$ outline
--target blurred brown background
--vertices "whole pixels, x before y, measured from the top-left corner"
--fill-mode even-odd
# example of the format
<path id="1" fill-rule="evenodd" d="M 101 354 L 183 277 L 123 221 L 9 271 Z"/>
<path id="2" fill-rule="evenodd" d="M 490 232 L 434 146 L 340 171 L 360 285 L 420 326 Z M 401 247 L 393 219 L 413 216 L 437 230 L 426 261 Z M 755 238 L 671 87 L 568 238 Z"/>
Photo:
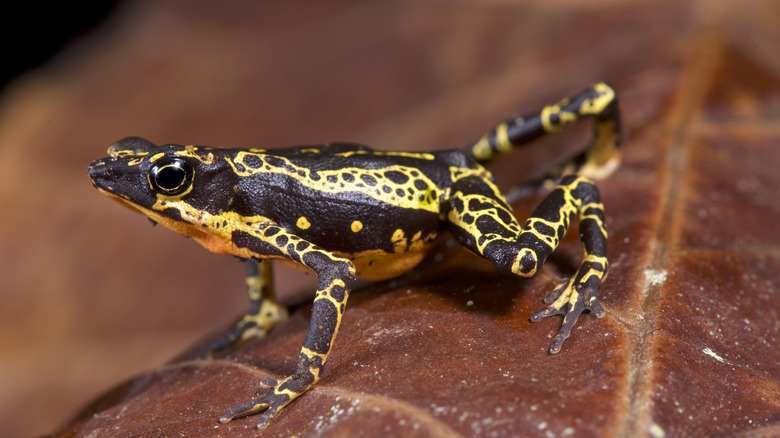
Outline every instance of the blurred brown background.
<path id="1" fill-rule="evenodd" d="M 135 134 L 159 143 L 268 147 L 346 140 L 368 144 L 380 149 L 438 149 L 458 147 L 476 139 L 500 119 L 558 100 L 596 81 L 607 80 L 622 92 L 626 129 L 626 166 L 604 189 L 613 241 L 613 282 L 604 301 L 629 355 L 617 399 L 625 408 L 587 432 L 602 436 L 708 431 L 731 437 L 758 427 L 780 435 L 779 277 L 780 261 L 777 200 L 780 129 L 780 7 L 774 1 L 618 1 L 577 2 L 479 1 L 317 2 L 139 0 L 122 2 L 93 30 L 67 45 L 55 58 L 8 85 L 0 99 L 0 437 L 32 436 L 54 431 L 100 392 L 134 375 L 163 364 L 207 334 L 223 328 L 246 308 L 241 265 L 230 259 L 209 254 L 190 242 L 107 200 L 93 189 L 84 171 L 116 139 Z M 658 342 L 684 342 L 689 319 L 717 334 L 726 326 L 745 339 L 713 364 L 744 371 L 756 381 L 726 372 L 718 378 L 736 382 L 743 405 L 687 399 L 682 394 L 707 385 L 708 374 L 676 374 L 653 363 L 690 367 L 685 361 L 709 342 L 671 356 Z M 307 278 L 286 271 L 276 284 L 284 302 L 294 304 L 310 300 Z M 496 167 L 503 187 L 522 181 L 535 165 Z M 736 297 L 731 313 L 698 307 L 690 295 L 715 303 L 723 296 Z M 665 321 L 665 303 L 676 300 L 687 311 Z M 583 137 L 561 136 L 562 148 L 576 147 Z M 538 309 L 540 295 L 523 298 Z M 708 362 L 698 362 L 694 369 L 712 369 Z M 665 280 L 678 285 L 678 289 L 661 288 Z M 558 321 L 539 329 L 545 335 Z"/>

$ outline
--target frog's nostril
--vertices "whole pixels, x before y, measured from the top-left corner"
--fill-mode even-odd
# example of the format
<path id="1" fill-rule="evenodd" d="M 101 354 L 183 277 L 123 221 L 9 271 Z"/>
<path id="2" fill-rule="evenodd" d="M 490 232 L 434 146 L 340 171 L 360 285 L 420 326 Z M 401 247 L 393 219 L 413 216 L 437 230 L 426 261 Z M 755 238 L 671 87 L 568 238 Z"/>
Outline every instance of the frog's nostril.
<path id="1" fill-rule="evenodd" d="M 101 187 L 105 186 L 108 182 L 114 179 L 114 175 L 112 171 L 110 166 L 106 166 L 106 163 L 102 160 L 98 160 L 89 165 L 86 171 L 90 178 L 92 179 L 93 185 Z"/>

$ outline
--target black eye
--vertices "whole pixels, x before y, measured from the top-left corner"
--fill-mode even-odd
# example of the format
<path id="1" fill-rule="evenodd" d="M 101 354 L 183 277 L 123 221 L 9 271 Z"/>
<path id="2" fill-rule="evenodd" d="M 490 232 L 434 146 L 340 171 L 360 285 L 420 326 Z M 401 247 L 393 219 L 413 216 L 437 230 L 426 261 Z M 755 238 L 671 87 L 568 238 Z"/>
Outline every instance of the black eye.
<path id="1" fill-rule="evenodd" d="M 184 159 L 178 158 L 163 158 L 154 164 L 150 170 L 149 179 L 154 190 L 162 194 L 169 195 L 175 195 L 183 193 L 192 185 L 193 171 L 192 167 Z"/>

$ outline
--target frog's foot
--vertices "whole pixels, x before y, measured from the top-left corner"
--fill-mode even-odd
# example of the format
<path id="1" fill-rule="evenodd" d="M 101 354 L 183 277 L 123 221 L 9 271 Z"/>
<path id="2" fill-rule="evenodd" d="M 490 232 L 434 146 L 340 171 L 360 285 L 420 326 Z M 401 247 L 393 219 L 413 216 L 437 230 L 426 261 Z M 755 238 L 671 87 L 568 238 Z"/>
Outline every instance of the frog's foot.
<path id="1" fill-rule="evenodd" d="M 261 304 L 258 312 L 246 314 L 241 320 L 237 322 L 232 331 L 213 343 L 204 357 L 209 357 L 218 352 L 232 348 L 253 337 L 262 338 L 278 323 L 284 320 L 288 317 L 288 312 L 286 308 L 271 300 L 264 300 Z"/>
<path id="2" fill-rule="evenodd" d="M 244 404 L 231 408 L 218 419 L 220 423 L 227 423 L 237 418 L 253 415 L 262 412 L 262 414 L 259 418 L 257 424 L 257 429 L 264 429 L 277 412 L 303 393 L 310 389 L 312 385 L 304 381 L 299 382 L 294 375 L 280 381 L 273 379 L 264 380 L 262 383 L 273 387 L 273 392 L 265 396 Z"/>
<path id="3" fill-rule="evenodd" d="M 536 322 L 553 315 L 565 315 L 561 328 L 555 337 L 549 349 L 550 354 L 558 353 L 564 340 L 568 338 L 574 325 L 579 317 L 585 310 L 589 310 L 598 318 L 604 317 L 605 311 L 598 300 L 597 293 L 601 280 L 595 276 L 583 276 L 579 274 L 570 278 L 564 278 L 542 301 L 552 305 L 531 315 L 531 321 Z"/>

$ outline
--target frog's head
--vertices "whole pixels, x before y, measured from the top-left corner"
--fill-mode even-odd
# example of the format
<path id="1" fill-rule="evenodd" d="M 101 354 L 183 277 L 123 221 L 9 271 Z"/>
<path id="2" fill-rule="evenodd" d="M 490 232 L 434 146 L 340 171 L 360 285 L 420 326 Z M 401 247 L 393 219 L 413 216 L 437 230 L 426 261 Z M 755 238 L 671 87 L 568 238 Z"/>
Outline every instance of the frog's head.
<path id="1" fill-rule="evenodd" d="M 108 156 L 92 163 L 87 170 L 95 187 L 101 192 L 127 206 L 139 211 L 155 221 L 183 234 L 198 237 L 210 228 L 213 233 L 217 220 L 223 215 L 229 213 L 235 196 L 236 176 L 227 161 L 221 158 L 225 154 L 218 149 L 168 144 L 159 146 L 138 137 L 129 137 L 115 143 L 108 148 Z"/>

